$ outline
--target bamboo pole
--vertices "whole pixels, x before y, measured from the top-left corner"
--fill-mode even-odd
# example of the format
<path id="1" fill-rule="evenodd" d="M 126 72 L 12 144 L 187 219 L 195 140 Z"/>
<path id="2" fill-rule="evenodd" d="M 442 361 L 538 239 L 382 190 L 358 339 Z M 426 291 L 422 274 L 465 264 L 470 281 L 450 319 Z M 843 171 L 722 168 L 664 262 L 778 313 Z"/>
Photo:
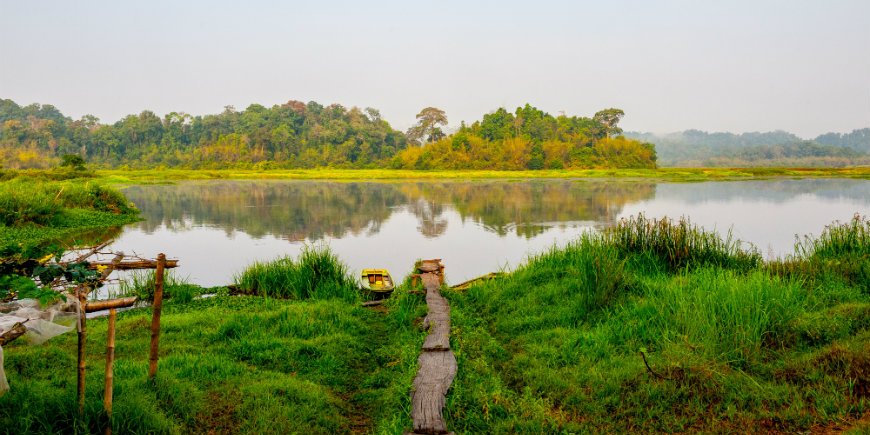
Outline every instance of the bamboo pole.
<path id="1" fill-rule="evenodd" d="M 111 435 L 112 431 L 112 422 L 111 418 L 112 414 L 113 388 L 113 368 L 115 349 L 115 332 L 116 310 L 113 308 L 109 310 L 107 341 L 106 364 L 105 380 L 104 403 L 104 408 L 108 418 L 108 422 L 105 431 L 105 435 Z"/>
<path id="2" fill-rule="evenodd" d="M 155 288 L 153 306 L 153 312 L 151 328 L 151 340 L 149 364 L 149 380 L 153 380 L 156 374 L 159 355 L 159 344 L 160 322 L 163 295 L 164 275 L 164 269 L 166 262 L 165 254 L 160 253 L 157 260 L 155 282 Z"/>
<path id="3" fill-rule="evenodd" d="M 80 307 L 79 325 L 78 332 L 78 375 L 77 384 L 79 408 L 79 414 L 83 415 L 84 411 L 85 397 L 85 385 L 86 363 L 85 359 L 86 353 L 86 341 L 87 331 L 86 324 L 87 296 L 90 290 L 87 285 L 81 285 L 76 287 L 76 294 Z M 102 271 L 98 279 L 99 282 L 104 281 L 111 273 L 116 265 L 120 263 L 124 256 L 124 253 L 118 253 L 108 265 L 106 269 Z"/>
<path id="4" fill-rule="evenodd" d="M 85 286 L 78 286 L 76 289 L 76 296 L 80 305 L 80 315 L 78 320 L 79 324 L 78 333 L 78 360 L 77 383 L 77 391 L 79 410 L 79 414 L 83 416 L 85 399 L 85 379 L 86 367 L 85 363 L 86 335 L 86 312 L 85 312 L 87 292 Z"/>
<path id="5" fill-rule="evenodd" d="M 88 302 L 85 311 L 89 313 L 109 309 L 124 308 L 132 306 L 139 300 L 136 296 L 132 297 L 109 300 Z"/>

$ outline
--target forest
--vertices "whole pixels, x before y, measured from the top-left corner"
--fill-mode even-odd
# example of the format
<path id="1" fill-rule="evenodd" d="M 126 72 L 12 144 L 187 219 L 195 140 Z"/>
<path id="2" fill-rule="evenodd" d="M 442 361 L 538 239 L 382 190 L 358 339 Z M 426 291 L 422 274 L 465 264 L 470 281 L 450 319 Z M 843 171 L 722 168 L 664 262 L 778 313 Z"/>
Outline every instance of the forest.
<path id="1" fill-rule="evenodd" d="M 446 135 L 441 128 L 447 125 L 446 113 L 428 106 L 417 115 L 418 122 L 406 132 L 397 131 L 374 109 L 292 101 L 270 108 L 255 103 L 240 111 L 229 105 L 219 114 L 194 116 L 181 112 L 171 112 L 162 117 L 149 110 L 129 115 L 112 124 L 104 124 L 90 114 L 75 121 L 50 104 L 20 105 L 9 99 L 0 99 L 0 167 L 8 169 L 47 168 L 78 161 L 97 168 L 178 168 L 201 169 L 236 168 L 240 169 L 305 168 L 505 169 L 584 168 L 653 168 L 656 158 L 654 146 L 622 137 L 618 123 L 625 113 L 618 109 L 605 109 L 590 117 L 555 117 L 527 104 L 512 113 L 502 107 L 469 126 L 463 124 L 454 134 Z"/>
<path id="2" fill-rule="evenodd" d="M 783 131 L 761 132 L 751 132 L 739 134 L 720 132 L 711 133 L 698 130 L 687 130 L 680 132 L 665 134 L 626 132 L 625 136 L 638 140 L 656 143 L 660 166 L 696 167 L 797 166 L 810 167 L 838 167 L 870 164 L 870 128 L 855 129 L 849 133 L 826 133 L 809 140 L 803 139 L 791 133 Z"/>
<path id="3" fill-rule="evenodd" d="M 623 110 L 612 108 L 599 111 L 592 118 L 562 115 L 555 117 L 528 104 L 512 113 L 501 108 L 468 126 L 463 122 L 457 132 L 445 138 L 434 128 L 427 138 L 428 142 L 421 147 L 409 147 L 400 152 L 393 160 L 392 167 L 407 169 L 491 169 L 510 170 L 533 169 L 626 168 L 655 168 L 657 159 L 654 145 L 624 137 L 618 123 L 624 115 Z M 418 124 L 425 127 L 425 121 Z"/>

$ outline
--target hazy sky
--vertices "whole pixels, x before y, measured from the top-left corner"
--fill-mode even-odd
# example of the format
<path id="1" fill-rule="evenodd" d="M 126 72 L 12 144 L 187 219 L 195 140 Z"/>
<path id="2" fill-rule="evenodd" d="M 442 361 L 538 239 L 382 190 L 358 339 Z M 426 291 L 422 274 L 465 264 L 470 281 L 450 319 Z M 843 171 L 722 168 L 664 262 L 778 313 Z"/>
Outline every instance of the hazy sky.
<path id="1" fill-rule="evenodd" d="M 806 137 L 870 126 L 870 0 L 692 1 L 353 1 L 342 2 L 190 1 L 0 1 L 0 98 L 11 98 L 20 104 L 51 103 L 75 119 L 89 112 L 107 123 L 148 108 L 161 115 L 174 110 L 200 114 L 220 112 L 226 104 L 242 109 L 252 102 L 270 106 L 292 99 L 378 108 L 394 127 L 406 129 L 423 106 L 444 108 L 454 127 L 461 120 L 472 121 L 500 106 L 513 107 L 528 102 L 548 112 L 587 115 L 606 107 L 617 107 L 625 110 L 624 129 L 663 132 L 692 128 L 736 132 L 784 129 Z"/>

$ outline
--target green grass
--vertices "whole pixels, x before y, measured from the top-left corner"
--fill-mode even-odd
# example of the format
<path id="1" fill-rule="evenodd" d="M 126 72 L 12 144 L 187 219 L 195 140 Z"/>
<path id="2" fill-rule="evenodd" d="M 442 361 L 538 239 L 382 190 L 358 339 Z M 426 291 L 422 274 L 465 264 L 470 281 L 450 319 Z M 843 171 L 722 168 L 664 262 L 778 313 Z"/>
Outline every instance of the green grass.
<path id="1" fill-rule="evenodd" d="M 135 207 L 127 201 L 119 191 L 89 179 L 73 179 L 57 181 L 34 175 L 16 177 L 0 182 L 0 254 L 5 255 L 36 250 L 49 245 L 79 246 L 95 243 L 113 235 L 120 226 L 137 220 Z"/>
<path id="2" fill-rule="evenodd" d="M 855 420 L 870 411 L 870 296 L 857 284 L 845 279 L 811 280 L 805 275 L 775 273 L 754 259 L 754 254 L 696 227 L 686 226 L 687 241 L 700 236 L 701 244 L 674 242 L 671 225 L 667 231 L 636 231 L 644 218 L 635 218 L 600 236 L 586 236 L 568 247 L 537 256 L 505 278 L 476 284 L 465 292 L 448 292 L 454 320 L 453 341 L 460 369 L 447 404 L 448 426 L 457 433 L 716 432 L 768 431 L 791 432 L 814 430 Z M 668 254 L 673 246 L 685 246 L 678 258 Z M 641 237 L 642 243 L 628 244 L 621 237 Z M 860 242 L 852 250 L 866 249 Z M 827 246 L 824 235 L 818 243 Z"/>
<path id="3" fill-rule="evenodd" d="M 541 253 L 502 278 L 476 283 L 465 291 L 444 291 L 451 304 L 451 343 L 460 367 L 444 408 L 449 428 L 457 433 L 644 433 L 821 432 L 835 428 L 865 429 L 870 406 L 870 295 L 860 281 L 829 264 L 867 264 L 866 218 L 831 226 L 817 239 L 803 239 L 794 256 L 765 264 L 755 251 L 684 221 L 651 221 L 636 216 L 600 234 L 588 233 L 564 247 Z M 399 434 L 410 429 L 410 391 L 424 334 L 418 326 L 426 311 L 422 295 L 412 292 L 407 278 L 381 308 L 364 309 L 344 265 L 327 249 L 311 249 L 299 256 L 254 265 L 240 275 L 237 286 L 259 296 L 171 297 L 164 306 L 159 379 L 154 386 L 146 382 L 150 310 L 138 309 L 120 314 L 118 325 L 114 427 L 117 433 L 362 433 Z M 105 422 L 100 396 L 106 320 L 90 320 L 88 404 L 81 419 L 75 409 L 75 336 L 67 333 L 39 347 L 15 343 L 4 350 L 12 390 L 0 399 L 0 427 L 11 433 L 100 432 Z M 147 288 L 148 276 L 143 276 L 139 287 Z"/>
<path id="4" fill-rule="evenodd" d="M 649 179 L 669 181 L 691 181 L 736 180 L 781 177 L 799 178 L 816 177 L 856 178 L 870 179 L 870 167 L 853 167 L 849 168 L 670 168 L 648 169 L 612 169 L 511 171 L 475 170 L 438 171 L 375 169 L 352 170 L 348 169 L 327 169 L 271 170 L 197 170 L 175 169 L 135 170 L 102 170 L 95 172 L 100 179 L 113 183 L 126 184 L 148 182 L 169 182 L 179 180 L 225 179 L 284 179 L 375 180 L 430 179 L 506 179 L 549 178 L 606 178 Z"/>
<path id="5" fill-rule="evenodd" d="M 705 231 L 694 225 L 686 217 L 675 221 L 669 218 L 657 219 L 649 219 L 641 214 L 619 221 L 616 226 L 606 231 L 606 244 L 614 246 L 625 256 L 630 256 L 653 267 L 663 264 L 672 272 L 683 269 L 710 265 L 719 267 L 746 270 L 760 266 L 762 258 L 754 247 L 743 248 L 740 241 L 733 239 L 730 232 L 723 238 L 719 234 Z"/>
<path id="6" fill-rule="evenodd" d="M 153 270 L 145 271 L 134 271 L 124 277 L 115 293 L 112 297 L 121 297 L 136 296 L 141 300 L 151 302 L 154 300 L 156 276 L 156 272 Z M 171 270 L 167 270 L 164 274 L 164 284 L 163 299 L 172 299 L 181 303 L 190 302 L 195 297 L 210 291 L 214 289 L 206 289 L 190 283 L 185 279 L 180 277 Z M 226 294 L 226 288 L 221 289 Z"/>
<path id="7" fill-rule="evenodd" d="M 268 262 L 256 262 L 239 274 L 235 280 L 240 291 L 245 294 L 301 300 L 306 299 L 317 299 L 340 298 L 350 302 L 359 301 L 358 285 L 348 272 L 347 267 L 326 247 L 305 247 L 298 260 L 287 257 Z"/>
<path id="8" fill-rule="evenodd" d="M 416 349 L 422 341 L 422 333 L 409 323 L 397 326 L 389 314 L 369 310 L 339 300 L 295 301 L 263 298 L 221 296 L 184 303 L 169 299 L 163 309 L 159 371 L 155 386 L 147 383 L 150 309 L 139 309 L 118 314 L 113 423 L 115 433 L 342 433 L 365 428 L 406 428 L 408 413 L 407 387 L 416 370 Z M 75 334 L 65 334 L 42 346 L 13 345 L 4 349 L 11 391 L 0 399 L 0 425 L 5 433 L 100 433 L 105 422 L 101 399 L 106 333 L 106 319 L 89 320 L 87 402 L 84 418 L 77 416 L 75 393 Z"/>

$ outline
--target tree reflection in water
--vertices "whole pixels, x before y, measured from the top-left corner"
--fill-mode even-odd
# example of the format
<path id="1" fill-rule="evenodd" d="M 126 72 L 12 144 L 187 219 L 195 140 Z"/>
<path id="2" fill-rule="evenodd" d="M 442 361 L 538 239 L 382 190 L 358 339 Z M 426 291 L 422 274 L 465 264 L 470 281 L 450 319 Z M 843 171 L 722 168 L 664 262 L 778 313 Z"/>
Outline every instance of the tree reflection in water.
<path id="1" fill-rule="evenodd" d="M 612 223 L 626 204 L 652 198 L 655 194 L 656 184 L 647 182 L 610 182 L 561 180 L 531 181 L 397 182 L 392 183 L 376 182 L 278 181 L 252 181 L 228 181 L 184 182 L 173 185 L 146 185 L 128 187 L 124 192 L 141 210 L 144 220 L 139 227 L 149 233 L 162 226 L 174 231 L 203 226 L 223 228 L 228 234 L 238 230 L 256 238 L 269 235 L 294 241 L 376 234 L 395 211 L 404 210 L 416 217 L 418 231 L 427 238 L 437 238 L 447 231 L 446 211 L 453 210 L 465 221 L 470 220 L 488 231 L 502 236 L 512 233 L 529 239 L 551 228 L 581 222 L 605 225 Z"/>

